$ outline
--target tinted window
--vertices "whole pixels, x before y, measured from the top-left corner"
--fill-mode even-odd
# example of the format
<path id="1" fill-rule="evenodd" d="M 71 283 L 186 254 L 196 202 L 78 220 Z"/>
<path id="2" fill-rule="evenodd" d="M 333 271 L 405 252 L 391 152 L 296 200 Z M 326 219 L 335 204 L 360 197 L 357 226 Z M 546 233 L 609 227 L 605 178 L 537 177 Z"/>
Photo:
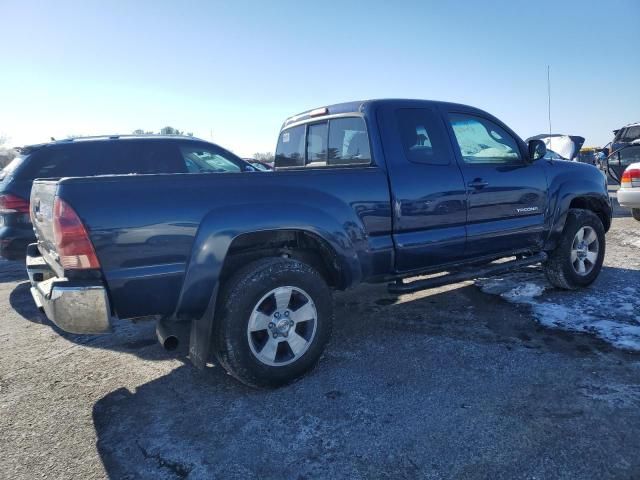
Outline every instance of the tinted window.
<path id="1" fill-rule="evenodd" d="M 634 126 L 623 129 L 620 136 L 619 141 L 624 142 L 631 142 L 635 140 L 640 138 L 640 126 Z"/>
<path id="2" fill-rule="evenodd" d="M 305 130 L 305 126 L 298 126 L 287 129 L 281 132 L 276 149 L 275 164 L 276 167 L 281 167 L 304 166 Z"/>
<path id="3" fill-rule="evenodd" d="M 237 172 L 241 171 L 240 166 L 230 159 L 233 158 L 225 151 L 210 146 L 196 145 L 184 145 L 180 146 L 180 151 L 186 168 L 189 173 L 203 173 L 212 172 L 216 173 Z"/>
<path id="4" fill-rule="evenodd" d="M 464 114 L 451 114 L 449 118 L 463 159 L 466 163 L 519 163 L 521 160 L 518 145 L 515 139 L 502 128 L 496 124 L 483 118 Z"/>
<path id="5" fill-rule="evenodd" d="M 327 159 L 327 137 L 328 127 L 326 122 L 324 123 L 309 125 L 307 133 L 307 163 L 311 163 L 320 162 L 325 163 Z"/>
<path id="6" fill-rule="evenodd" d="M 98 143 L 86 144 L 51 147 L 40 150 L 31 155 L 29 162 L 25 169 L 21 173 L 21 177 L 33 179 L 38 178 L 73 176 L 89 176 L 97 173 L 103 157 Z"/>
<path id="7" fill-rule="evenodd" d="M 400 109 L 397 113 L 398 125 L 402 144 L 405 155 L 409 161 L 416 163 L 422 163 L 434 165 L 448 165 L 450 160 L 442 130 L 441 124 L 438 126 L 438 119 L 433 112 L 427 109 Z"/>
<path id="8" fill-rule="evenodd" d="M 135 144 L 130 141 L 123 142 L 119 141 L 112 141 L 114 142 L 100 143 L 96 146 L 100 149 L 101 153 L 99 162 L 94 165 L 93 175 L 123 174 L 138 173 L 137 165 L 134 161 L 139 152 Z"/>
<path id="9" fill-rule="evenodd" d="M 331 120 L 329 124 L 328 161 L 328 165 L 338 165 L 369 164 L 371 160 L 369 141 L 364 121 L 362 118 L 356 117 L 351 118 L 343 118 Z"/>
<path id="10" fill-rule="evenodd" d="M 152 140 L 154 141 L 147 141 L 139 142 L 140 147 L 135 154 L 133 165 L 131 169 L 133 173 L 149 174 L 160 173 L 187 173 L 187 168 L 175 142 Z"/>

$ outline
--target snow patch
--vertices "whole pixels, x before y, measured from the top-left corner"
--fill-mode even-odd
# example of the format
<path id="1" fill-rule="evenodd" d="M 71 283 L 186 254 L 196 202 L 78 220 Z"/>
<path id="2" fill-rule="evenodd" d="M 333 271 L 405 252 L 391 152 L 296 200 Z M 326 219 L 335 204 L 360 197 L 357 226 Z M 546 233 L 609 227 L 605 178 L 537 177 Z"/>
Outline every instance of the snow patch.
<path id="1" fill-rule="evenodd" d="M 551 287 L 544 277 L 537 271 L 527 271 L 512 273 L 497 277 L 479 279 L 475 282 L 484 293 L 499 295 L 504 299 L 512 303 L 521 303 L 530 304 L 534 302 L 534 298 L 541 296 L 546 289 Z"/>
<path id="2" fill-rule="evenodd" d="M 608 320 L 584 313 L 573 308 L 552 303 L 540 303 L 533 305 L 533 312 L 537 321 L 546 327 L 563 329 L 563 330 L 593 334 L 618 348 L 629 350 L 640 351 L 640 323 L 633 319 L 623 319 L 619 316 L 614 320 Z"/>
<path id="3" fill-rule="evenodd" d="M 636 233 L 632 233 L 624 232 L 619 236 L 620 242 L 624 246 L 630 246 L 640 248 L 640 236 Z"/>
<path id="4" fill-rule="evenodd" d="M 531 305 L 534 319 L 544 326 L 573 332 L 590 333 L 618 348 L 640 352 L 640 290 L 635 287 L 626 287 L 619 289 L 600 291 L 592 289 L 572 292 L 557 292 L 556 298 L 561 298 L 562 304 L 540 298 L 544 292 L 553 290 L 540 269 L 531 269 L 527 271 L 514 273 L 500 277 L 476 280 L 476 284 L 484 293 L 498 295 L 512 303 Z"/>

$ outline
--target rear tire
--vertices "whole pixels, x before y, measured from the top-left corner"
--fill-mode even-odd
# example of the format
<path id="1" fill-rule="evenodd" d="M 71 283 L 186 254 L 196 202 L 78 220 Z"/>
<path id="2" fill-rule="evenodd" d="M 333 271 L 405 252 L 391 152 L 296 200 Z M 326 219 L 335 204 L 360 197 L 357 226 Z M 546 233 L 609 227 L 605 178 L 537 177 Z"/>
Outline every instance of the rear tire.
<path id="1" fill-rule="evenodd" d="M 564 229 L 560 240 L 555 250 L 549 253 L 549 259 L 544 265 L 544 270 L 547 278 L 551 284 L 559 288 L 571 290 L 581 287 L 586 287 L 595 281 L 601 269 L 605 252 L 605 232 L 600 218 L 592 211 L 580 209 L 569 209 Z"/>
<path id="2" fill-rule="evenodd" d="M 287 258 L 269 258 L 253 262 L 240 270 L 228 281 L 222 290 L 216 315 L 213 342 L 214 351 L 221 365 L 233 376 L 247 385 L 254 387 L 276 387 L 289 383 L 305 374 L 316 365 L 330 336 L 333 318 L 331 293 L 323 277 L 307 264 Z"/>
<path id="3" fill-rule="evenodd" d="M 640 208 L 635 208 L 631 210 L 632 215 L 635 220 L 640 221 Z"/>

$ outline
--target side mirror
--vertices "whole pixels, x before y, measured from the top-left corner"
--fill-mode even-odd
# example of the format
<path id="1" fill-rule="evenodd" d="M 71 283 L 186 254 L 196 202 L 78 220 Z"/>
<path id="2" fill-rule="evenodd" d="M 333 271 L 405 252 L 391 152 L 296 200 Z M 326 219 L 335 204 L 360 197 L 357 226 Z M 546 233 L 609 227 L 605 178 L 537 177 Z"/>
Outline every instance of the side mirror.
<path id="1" fill-rule="evenodd" d="M 601 150 L 603 154 L 604 154 L 606 158 L 607 157 L 609 156 L 610 152 L 609 148 L 606 147 Z"/>
<path id="2" fill-rule="evenodd" d="M 529 157 L 531 161 L 535 161 L 540 159 L 544 157 L 547 151 L 545 143 L 541 140 L 530 140 L 528 143 L 528 149 Z"/>

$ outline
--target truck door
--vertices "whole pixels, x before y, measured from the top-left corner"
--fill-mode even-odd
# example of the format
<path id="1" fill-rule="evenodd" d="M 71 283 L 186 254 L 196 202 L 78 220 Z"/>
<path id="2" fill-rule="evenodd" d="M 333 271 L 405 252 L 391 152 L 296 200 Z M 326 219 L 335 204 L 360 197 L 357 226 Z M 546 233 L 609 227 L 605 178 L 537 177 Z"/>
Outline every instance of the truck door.
<path id="1" fill-rule="evenodd" d="M 378 119 L 382 127 L 383 143 L 389 173 L 393 211 L 393 237 L 396 251 L 395 264 L 397 272 L 406 272 L 444 264 L 458 260 L 464 257 L 466 210 L 466 191 L 460 170 L 455 160 L 442 118 L 436 111 L 430 108 L 399 108 L 389 105 L 379 110 Z"/>
<path id="2" fill-rule="evenodd" d="M 475 113 L 449 111 L 448 116 L 449 130 L 466 186 L 468 202 L 466 255 L 470 257 L 541 248 L 544 239 L 547 198 L 547 182 L 545 170 L 545 161 L 530 162 L 523 143 L 505 127 L 493 119 Z"/>

